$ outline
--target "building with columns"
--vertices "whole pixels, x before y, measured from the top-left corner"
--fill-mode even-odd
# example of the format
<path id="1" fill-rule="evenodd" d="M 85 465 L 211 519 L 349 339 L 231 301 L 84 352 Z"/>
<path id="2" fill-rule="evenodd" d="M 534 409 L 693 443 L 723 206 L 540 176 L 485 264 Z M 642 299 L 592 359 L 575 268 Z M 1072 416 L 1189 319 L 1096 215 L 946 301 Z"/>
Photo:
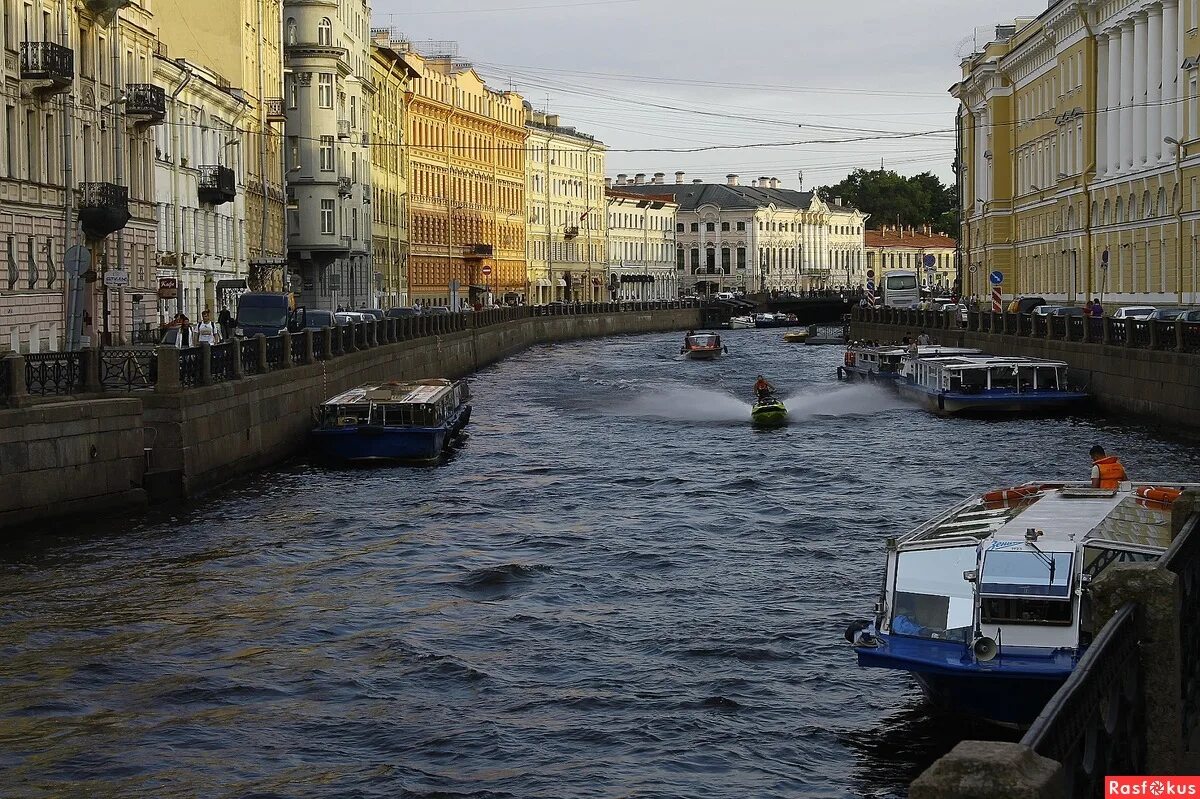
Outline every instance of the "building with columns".
<path id="1" fill-rule="evenodd" d="M 1197 263 L 1200 210 L 1200 93 L 1196 90 L 1200 40 L 1188 34 L 1200 21 L 1195 4 L 1169 0 L 1091 3 L 1057 0 L 1037 17 L 998 26 L 994 39 L 962 62 L 963 79 L 950 89 L 959 102 L 959 178 L 963 199 L 962 260 L 966 294 L 986 294 L 989 271 L 1002 271 L 1004 295 L 1041 295 L 1053 302 L 1072 303 L 1099 296 L 1107 303 L 1193 304 L 1200 300 Z"/>
<path id="2" fill-rule="evenodd" d="M 675 172 L 675 184 L 665 184 L 664 173 L 656 173 L 648 183 L 642 174 L 630 180 L 626 174 L 617 175 L 614 190 L 641 195 L 672 194 L 678 206 L 676 226 L 676 263 L 681 292 L 704 294 L 726 291 L 797 291 L 848 285 L 865 271 L 863 232 L 867 216 L 836 198 L 827 203 L 814 193 L 785 189 L 777 178 L 761 177 L 744 186 L 736 174 L 727 175 L 724 183 L 708 183 L 698 178 L 686 183 L 684 172 Z"/>
<path id="3" fill-rule="evenodd" d="M 648 194 L 625 192 L 617 188 L 607 188 L 606 192 L 608 261 L 604 282 L 607 287 L 606 299 L 657 300 L 673 300 L 679 296 L 679 276 L 676 266 L 676 225 L 678 206 L 672 193 Z"/>

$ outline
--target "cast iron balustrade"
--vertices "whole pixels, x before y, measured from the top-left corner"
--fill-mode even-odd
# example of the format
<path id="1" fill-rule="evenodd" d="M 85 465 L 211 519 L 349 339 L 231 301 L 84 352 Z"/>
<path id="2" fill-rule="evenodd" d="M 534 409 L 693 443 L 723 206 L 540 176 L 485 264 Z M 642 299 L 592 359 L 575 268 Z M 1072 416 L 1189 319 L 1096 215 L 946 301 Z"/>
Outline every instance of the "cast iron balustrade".
<path id="1" fill-rule="evenodd" d="M 78 210 L 81 226 L 88 239 L 97 240 L 105 238 L 111 233 L 124 229 L 132 216 L 129 210 L 128 187 L 109 183 L 82 183 L 80 187 L 80 196 Z"/>
<path id="2" fill-rule="evenodd" d="M 1176 574 L 1179 580 L 1181 597 L 1180 616 L 1180 641 L 1181 707 L 1183 742 L 1185 751 L 1194 756 L 1196 740 L 1192 734 L 1200 723 L 1200 532 L 1194 529 L 1186 535 L 1178 536 L 1162 558 L 1163 566 Z"/>
<path id="3" fill-rule="evenodd" d="M 1109 344 L 1124 345 L 1129 331 L 1129 319 L 1109 319 L 1109 328 L 1110 332 L 1109 339 Z"/>
<path id="4" fill-rule="evenodd" d="M 341 245 L 342 249 L 350 250 L 352 246 L 352 237 L 347 235 L 347 236 L 340 236 Z"/>
<path id="5" fill-rule="evenodd" d="M 124 105 L 126 116 L 141 124 L 156 124 L 164 120 L 166 111 L 164 88 L 151 84 L 128 84 L 125 93 L 126 99 Z"/>
<path id="6" fill-rule="evenodd" d="M 199 386 L 202 378 L 201 353 L 199 346 L 179 350 L 180 386 L 187 388 Z"/>
<path id="7" fill-rule="evenodd" d="M 302 333 L 292 334 L 290 340 L 291 344 L 290 361 L 293 365 L 302 365 L 305 361 L 305 337 Z"/>
<path id="8" fill-rule="evenodd" d="M 52 42 L 26 42 L 21 44 L 21 80 L 44 82 L 40 89 L 48 93 L 56 93 L 67 90 L 72 84 L 74 77 L 74 53 L 71 49 Z"/>
<path id="9" fill-rule="evenodd" d="M 232 341 L 210 346 L 210 376 L 213 383 L 228 381 L 236 378 L 234 363 L 234 358 L 241 357 L 237 341 Z"/>
<path id="10" fill-rule="evenodd" d="M 350 121 L 345 119 L 339 119 L 337 122 L 337 135 L 339 139 L 348 139 L 351 135 L 351 128 Z"/>
<path id="11" fill-rule="evenodd" d="M 277 122 L 286 121 L 286 116 L 284 108 L 283 100 L 279 98 L 269 98 L 265 101 L 266 107 L 266 114 L 268 122 Z"/>
<path id="12" fill-rule="evenodd" d="M 1082 341 L 1084 337 L 1084 333 L 1085 327 L 1089 320 L 1087 317 L 1077 316 L 1065 317 L 1066 323 L 1066 332 L 1065 336 L 1067 341 Z"/>
<path id="13" fill-rule="evenodd" d="M 41 396 L 52 395 L 64 395 L 76 393 L 82 390 L 84 379 L 81 352 L 52 352 L 48 353 L 25 354 L 26 378 L 26 386 L 28 394 Z"/>
<path id="14" fill-rule="evenodd" d="M 1184 322 L 1183 326 L 1182 351 L 1191 353 L 1200 352 L 1200 323 Z"/>
<path id="15" fill-rule="evenodd" d="M 259 374 L 258 344 L 257 340 L 253 338 L 239 340 L 238 344 L 243 374 L 248 375 Z"/>
<path id="16" fill-rule="evenodd" d="M 1154 348 L 1158 350 L 1176 350 L 1176 345 L 1175 322 L 1172 320 L 1150 320 L 1149 325 L 1153 328 L 1155 336 L 1154 344 Z"/>
<path id="17" fill-rule="evenodd" d="M 280 367 L 283 362 L 283 353 L 282 338 L 279 336 L 266 337 L 267 356 L 266 361 L 269 369 L 275 369 Z"/>
<path id="18" fill-rule="evenodd" d="M 351 178 L 342 176 L 338 178 L 338 193 L 340 197 L 349 197 L 352 193 L 352 187 Z"/>
<path id="19" fill-rule="evenodd" d="M 578 236 L 579 232 L 579 227 L 574 225 L 570 226 L 565 226 L 563 233 L 563 237 L 566 239 L 572 239 Z"/>
<path id="20" fill-rule="evenodd" d="M 157 356 L 154 350 L 140 349 L 112 349 L 105 348 L 99 353 L 100 384 L 104 390 L 134 391 L 153 390 L 156 384 L 157 372 Z"/>
<path id="21" fill-rule="evenodd" d="M 1131 603 L 1123 606 L 1104 626 L 1065 683 L 1048 703 L 1021 741 L 1040 755 L 1062 763 L 1067 784 L 1066 797 L 1102 797 L 1105 774 L 1145 774 L 1145 742 L 1143 736 L 1142 678 L 1135 606 Z"/>
<path id="22" fill-rule="evenodd" d="M 1143 319 L 1128 319 L 1126 322 L 1128 341 L 1132 346 L 1139 348 L 1149 348 L 1151 342 L 1150 325 L 1150 321 Z"/>
<path id="23" fill-rule="evenodd" d="M 200 202 L 215 205 L 233 201 L 237 196 L 236 175 L 231 168 L 218 165 L 207 165 L 199 167 L 198 196 Z"/>

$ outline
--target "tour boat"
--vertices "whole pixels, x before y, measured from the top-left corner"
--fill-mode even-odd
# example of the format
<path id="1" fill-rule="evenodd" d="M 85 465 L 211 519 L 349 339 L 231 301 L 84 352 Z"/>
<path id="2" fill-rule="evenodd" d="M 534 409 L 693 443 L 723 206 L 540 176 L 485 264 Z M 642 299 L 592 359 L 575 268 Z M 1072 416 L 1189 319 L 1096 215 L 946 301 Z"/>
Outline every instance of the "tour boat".
<path id="1" fill-rule="evenodd" d="M 901 395 L 940 415 L 1038 413 L 1067 409 L 1088 399 L 1086 392 L 1071 389 L 1066 382 L 1066 362 L 1014 356 L 972 355 L 925 356 L 918 354 L 905 355 L 902 361 L 903 377 L 894 383 Z"/>
<path id="2" fill-rule="evenodd" d="M 751 408 L 751 420 L 756 426 L 771 427 L 781 426 L 787 422 L 787 412 L 785 404 L 771 395 L 758 399 Z"/>
<path id="3" fill-rule="evenodd" d="M 746 329 L 755 327 L 755 322 L 753 317 L 749 316 L 737 316 L 730 319 L 729 325 L 730 329 Z"/>
<path id="4" fill-rule="evenodd" d="M 872 621 L 853 622 L 844 634 L 855 650 L 859 665 L 911 672 L 935 708 L 1011 726 L 1027 727 L 1066 680 L 1102 624 L 1094 620 L 1090 584 L 1111 564 L 1156 561 L 1178 536 L 1189 534 L 1200 518 L 1194 504 L 1200 484 L 1122 484 L 1116 489 L 1091 488 L 1090 483 L 1032 483 L 968 499 L 898 539 L 888 539 L 883 589 Z"/>
<path id="5" fill-rule="evenodd" d="M 855 344 L 847 348 L 844 358 L 844 365 L 837 369 L 838 378 L 852 382 L 859 381 L 890 384 L 903 378 L 902 360 L 914 353 L 913 345 L 870 346 L 862 344 Z M 916 345 L 916 354 L 921 357 L 932 357 L 956 355 L 976 355 L 981 353 L 979 349 L 950 347 L 931 345 Z"/>
<path id="6" fill-rule="evenodd" d="M 351 389 L 328 400 L 319 406 L 317 425 L 312 434 L 319 453 L 341 461 L 389 460 L 415 462 L 436 461 L 454 437 L 469 421 L 471 410 L 469 389 L 466 382 L 441 379 L 429 379 L 413 382 L 395 382 L 366 385 Z"/>
<path id="7" fill-rule="evenodd" d="M 799 323 L 798 317 L 794 314 L 774 313 L 767 312 L 754 315 L 754 326 L 758 328 L 772 328 L 794 326 Z"/>
<path id="8" fill-rule="evenodd" d="M 680 353 L 690 360 L 708 360 L 715 359 L 726 353 L 728 349 L 723 346 L 719 335 L 714 333 L 691 333 L 686 336 Z"/>

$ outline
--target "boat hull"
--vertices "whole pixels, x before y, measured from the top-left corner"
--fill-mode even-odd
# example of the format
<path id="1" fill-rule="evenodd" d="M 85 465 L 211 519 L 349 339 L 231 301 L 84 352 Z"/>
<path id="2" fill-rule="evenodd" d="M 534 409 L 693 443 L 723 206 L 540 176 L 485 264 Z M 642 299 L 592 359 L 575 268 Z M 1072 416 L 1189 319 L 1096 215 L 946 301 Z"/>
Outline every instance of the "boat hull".
<path id="1" fill-rule="evenodd" d="M 471 406 L 463 407 L 441 427 L 389 427 L 370 425 L 315 429 L 312 434 L 317 451 L 322 456 L 342 462 L 358 462 L 387 461 L 413 463 L 426 463 L 436 461 L 441 457 L 450 441 L 469 422 Z"/>
<path id="2" fill-rule="evenodd" d="M 690 360 L 713 360 L 719 358 L 722 354 L 722 350 L 719 348 L 693 349 L 685 350 L 684 357 Z"/>
<path id="3" fill-rule="evenodd" d="M 765 427 L 777 427 L 787 423 L 787 412 L 785 407 L 781 402 L 753 406 L 751 413 L 751 418 L 753 425 Z"/>
<path id="4" fill-rule="evenodd" d="M 978 393 L 938 392 L 903 381 L 895 381 L 896 388 L 902 396 L 937 414 L 945 416 L 968 415 L 998 415 L 1043 414 L 1070 410 L 1087 400 L 1087 394 L 1082 392 L 1058 391 L 1001 392 L 985 391 Z"/>
<path id="5" fill-rule="evenodd" d="M 901 378 L 901 374 L 889 372 L 880 372 L 864 369 L 854 366 L 842 366 L 841 372 L 845 380 L 852 382 L 864 382 L 882 385 L 892 388 L 896 387 L 897 383 Z"/>

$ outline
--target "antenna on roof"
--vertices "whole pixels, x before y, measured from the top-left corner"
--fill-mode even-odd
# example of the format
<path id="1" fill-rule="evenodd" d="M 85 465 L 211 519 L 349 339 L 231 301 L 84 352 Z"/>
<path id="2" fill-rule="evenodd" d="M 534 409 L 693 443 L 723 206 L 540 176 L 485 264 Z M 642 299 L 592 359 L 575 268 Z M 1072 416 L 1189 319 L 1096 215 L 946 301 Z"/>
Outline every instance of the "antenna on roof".
<path id="1" fill-rule="evenodd" d="M 804 174 L 802 170 L 798 172 L 799 191 L 803 192 L 804 178 Z"/>

